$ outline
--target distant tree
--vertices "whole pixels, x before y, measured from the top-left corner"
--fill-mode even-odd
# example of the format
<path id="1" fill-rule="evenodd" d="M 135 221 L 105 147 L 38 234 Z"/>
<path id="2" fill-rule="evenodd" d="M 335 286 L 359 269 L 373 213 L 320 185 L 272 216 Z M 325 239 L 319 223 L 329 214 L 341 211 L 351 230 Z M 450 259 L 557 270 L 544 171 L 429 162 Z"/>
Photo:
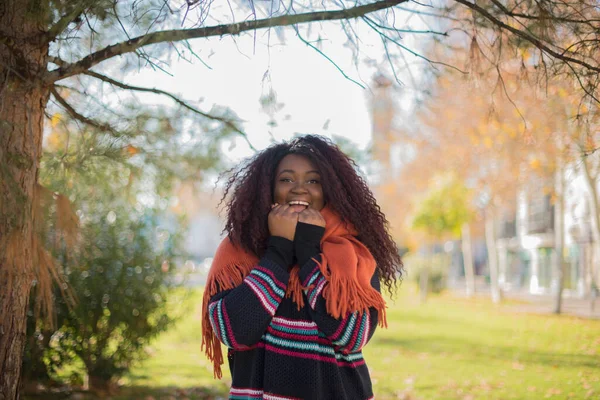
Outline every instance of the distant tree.
<path id="1" fill-rule="evenodd" d="M 433 243 L 439 242 L 441 238 L 449 236 L 452 237 L 458 237 L 464 224 L 469 222 L 472 217 L 473 213 L 470 208 L 469 192 L 465 186 L 454 179 L 444 181 L 440 187 L 432 189 L 422 201 L 420 201 L 413 218 L 412 225 L 414 229 L 424 231 Z M 429 278 L 429 266 L 425 265 L 421 271 L 419 276 L 421 300 L 425 301 L 427 295 Z"/>

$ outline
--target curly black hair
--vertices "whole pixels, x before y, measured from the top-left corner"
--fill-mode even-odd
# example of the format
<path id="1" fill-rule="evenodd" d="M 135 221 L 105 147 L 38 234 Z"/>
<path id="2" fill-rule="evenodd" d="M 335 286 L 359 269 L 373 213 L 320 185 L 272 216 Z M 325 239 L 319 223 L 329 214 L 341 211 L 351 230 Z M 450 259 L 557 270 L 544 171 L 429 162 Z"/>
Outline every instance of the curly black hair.
<path id="1" fill-rule="evenodd" d="M 280 161 L 288 154 L 298 154 L 308 157 L 319 169 L 325 202 L 345 221 L 352 223 L 358 232 L 357 238 L 370 250 L 376 261 L 380 278 L 391 294 L 395 291 L 397 281 L 402 279 L 403 271 L 403 264 L 397 247 L 388 231 L 389 225 L 366 182 L 359 173 L 356 163 L 340 150 L 340 148 L 328 139 L 317 135 L 304 135 L 287 142 L 275 144 L 247 159 L 238 166 L 226 171 L 224 175 L 229 176 L 219 205 L 225 204 L 227 218 L 224 230 L 235 245 L 240 245 L 258 256 L 264 253 L 269 235 L 268 222 L 268 215 L 271 209 L 275 180 L 275 172 Z"/>

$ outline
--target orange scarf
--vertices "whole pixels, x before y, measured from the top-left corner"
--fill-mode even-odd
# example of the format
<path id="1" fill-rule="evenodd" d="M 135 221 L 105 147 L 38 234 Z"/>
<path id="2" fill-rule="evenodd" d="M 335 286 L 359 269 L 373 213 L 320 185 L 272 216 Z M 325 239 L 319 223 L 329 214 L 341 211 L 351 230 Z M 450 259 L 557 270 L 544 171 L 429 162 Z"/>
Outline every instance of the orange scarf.
<path id="1" fill-rule="evenodd" d="M 377 308 L 380 326 L 386 326 L 385 302 L 381 294 L 371 286 L 370 282 L 376 268 L 376 262 L 369 250 L 356 238 L 357 232 L 350 223 L 343 223 L 340 217 L 326 206 L 321 212 L 326 222 L 325 232 L 321 242 L 322 255 L 319 265 L 320 270 L 328 282 L 322 292 L 326 305 L 327 312 L 335 318 L 341 318 L 351 312 L 367 312 L 369 307 Z M 215 377 L 222 378 L 221 367 L 223 360 L 220 343 L 213 331 L 209 320 L 208 307 L 209 299 L 219 291 L 237 288 L 256 265 L 259 260 L 257 256 L 234 245 L 229 238 L 225 238 L 218 247 L 209 273 L 204 291 L 202 309 L 202 346 L 208 359 L 213 362 Z M 286 294 L 301 308 L 304 304 L 302 287 L 298 274 L 299 266 L 295 265 L 291 270 Z"/>

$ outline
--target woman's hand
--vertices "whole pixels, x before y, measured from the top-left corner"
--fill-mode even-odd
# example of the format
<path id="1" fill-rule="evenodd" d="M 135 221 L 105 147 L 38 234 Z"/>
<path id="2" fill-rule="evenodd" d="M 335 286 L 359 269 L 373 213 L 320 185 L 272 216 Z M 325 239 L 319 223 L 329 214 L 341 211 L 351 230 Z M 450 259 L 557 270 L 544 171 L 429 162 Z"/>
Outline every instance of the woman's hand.
<path id="1" fill-rule="evenodd" d="M 271 211 L 268 216 L 268 225 L 271 236 L 280 236 L 292 241 L 294 240 L 295 232 L 299 214 L 293 210 L 293 208 L 286 204 L 284 205 L 274 204 Z"/>
<path id="2" fill-rule="evenodd" d="M 321 213 L 317 210 L 312 208 L 307 208 L 298 214 L 298 221 L 308 224 L 316 225 L 325 228 L 326 224 L 325 220 Z"/>

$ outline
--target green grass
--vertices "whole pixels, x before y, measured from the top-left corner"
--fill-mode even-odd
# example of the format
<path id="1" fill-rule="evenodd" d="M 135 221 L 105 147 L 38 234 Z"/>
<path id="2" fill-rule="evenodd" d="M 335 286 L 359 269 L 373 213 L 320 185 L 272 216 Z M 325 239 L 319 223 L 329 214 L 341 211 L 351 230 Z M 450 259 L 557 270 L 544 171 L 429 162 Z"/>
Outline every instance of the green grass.
<path id="1" fill-rule="evenodd" d="M 460 399 L 537 399 L 548 398 L 573 399 L 600 398 L 600 322 L 561 316 L 545 316 L 508 313 L 505 306 L 495 306 L 486 299 L 469 300 L 442 296 L 430 300 L 426 305 L 421 306 L 409 297 L 402 297 L 389 309 L 387 330 L 380 330 L 364 352 L 370 367 L 376 393 L 379 398 Z"/>
<path id="2" fill-rule="evenodd" d="M 388 312 L 388 328 L 378 330 L 364 352 L 371 374 L 377 399 L 441 399 L 445 400 L 510 399 L 600 399 L 600 321 L 549 315 L 533 315 L 509 312 L 516 303 L 495 306 L 486 299 L 467 300 L 446 295 L 431 297 L 425 305 L 418 304 L 417 297 L 409 284 L 405 284 L 395 302 L 390 302 Z M 144 399 L 192 399 L 217 398 L 225 396 L 230 379 L 225 365 L 223 381 L 213 380 L 211 366 L 200 351 L 200 293 L 196 292 L 188 301 L 196 305 L 196 310 L 188 315 L 172 329 L 159 337 L 152 347 L 152 356 L 134 369 L 121 381 L 125 386 L 117 399 L 139 398 Z"/>

